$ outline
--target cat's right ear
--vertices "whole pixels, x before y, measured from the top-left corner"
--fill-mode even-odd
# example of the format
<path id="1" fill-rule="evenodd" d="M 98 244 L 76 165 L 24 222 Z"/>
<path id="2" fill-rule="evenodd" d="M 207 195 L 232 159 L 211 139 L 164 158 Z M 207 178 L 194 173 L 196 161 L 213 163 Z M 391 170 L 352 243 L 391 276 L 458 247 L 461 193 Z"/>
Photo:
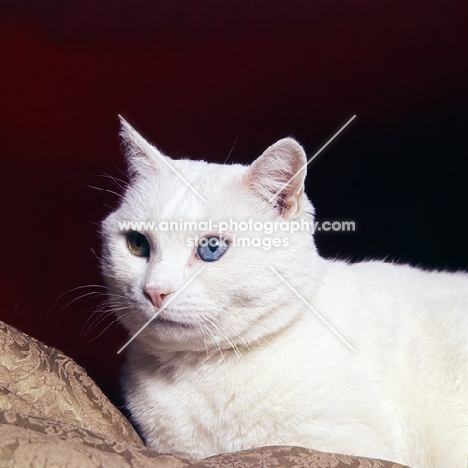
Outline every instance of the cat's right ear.
<path id="1" fill-rule="evenodd" d="M 301 210 L 301 203 L 304 190 L 304 182 L 307 165 L 307 158 L 301 145 L 292 138 L 284 138 L 265 150 L 263 154 L 253 162 L 244 177 L 244 182 L 252 192 L 276 209 L 281 216 L 287 219 L 294 219 Z"/>
<path id="2" fill-rule="evenodd" d="M 120 134 L 123 152 L 126 160 L 130 178 L 134 178 L 139 176 L 143 176 L 149 173 L 159 172 L 165 169 L 169 163 L 165 161 L 169 159 L 162 154 L 159 150 L 148 142 L 120 115 L 119 116 L 121 125 Z"/>

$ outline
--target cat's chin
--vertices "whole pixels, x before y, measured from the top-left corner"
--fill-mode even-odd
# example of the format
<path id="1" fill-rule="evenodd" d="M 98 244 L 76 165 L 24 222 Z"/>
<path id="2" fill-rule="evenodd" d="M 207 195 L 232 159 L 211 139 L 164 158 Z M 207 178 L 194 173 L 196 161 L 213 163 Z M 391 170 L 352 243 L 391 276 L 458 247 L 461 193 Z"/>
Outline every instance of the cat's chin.
<path id="1" fill-rule="evenodd" d="M 157 317 L 153 322 L 155 328 L 163 330 L 166 328 L 169 329 L 193 329 L 196 325 L 189 323 L 164 317 Z"/>
<path id="2" fill-rule="evenodd" d="M 195 351 L 204 350 L 206 347 L 199 325 L 192 322 L 168 315 L 164 316 L 161 315 L 154 318 L 142 332 L 138 339 L 147 351 L 152 352 L 156 352 L 165 350 L 180 351 Z M 136 334 L 139 327 L 132 323 L 130 327 L 126 327 L 131 335 Z"/>

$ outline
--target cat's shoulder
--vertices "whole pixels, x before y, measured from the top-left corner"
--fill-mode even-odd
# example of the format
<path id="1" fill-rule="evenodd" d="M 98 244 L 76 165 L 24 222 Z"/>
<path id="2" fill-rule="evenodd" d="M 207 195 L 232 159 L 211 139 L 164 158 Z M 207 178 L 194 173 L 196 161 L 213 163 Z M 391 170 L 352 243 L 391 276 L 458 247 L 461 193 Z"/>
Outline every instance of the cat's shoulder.
<path id="1" fill-rule="evenodd" d="M 339 261 L 326 261 L 326 265 L 324 277 L 324 284 L 336 290 L 336 285 L 341 285 L 343 292 L 350 296 L 358 294 L 363 297 L 387 300 L 391 303 L 423 301 L 439 303 L 448 300 L 451 304 L 458 303 L 460 307 L 468 310 L 468 272 L 462 271 L 447 271 L 417 267 L 407 264 L 385 261 L 370 260 L 356 263 L 350 263 Z"/>
<path id="2" fill-rule="evenodd" d="M 398 278 L 399 280 L 412 279 L 427 281 L 433 281 L 468 282 L 468 271 L 460 270 L 455 271 L 432 268 L 395 261 L 385 260 L 376 260 L 370 259 L 365 261 L 355 262 L 350 262 L 330 260 L 327 261 L 332 270 L 346 274 L 367 275 L 377 280 L 384 278 Z"/>

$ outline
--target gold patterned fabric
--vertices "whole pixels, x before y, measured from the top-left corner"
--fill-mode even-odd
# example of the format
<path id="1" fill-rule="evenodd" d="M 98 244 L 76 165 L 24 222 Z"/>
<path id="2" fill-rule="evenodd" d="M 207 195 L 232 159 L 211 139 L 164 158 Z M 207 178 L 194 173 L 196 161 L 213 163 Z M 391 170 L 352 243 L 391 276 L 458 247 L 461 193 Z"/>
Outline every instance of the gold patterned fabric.
<path id="1" fill-rule="evenodd" d="M 141 445 L 132 444 L 120 439 L 109 437 L 86 430 L 64 422 L 59 423 L 51 420 L 20 414 L 9 410 L 0 412 L 0 468 L 43 468 L 47 467 L 88 468 L 158 468 L 166 467 L 177 468 L 189 467 L 190 463 L 172 455 L 158 454 L 145 448 Z"/>
<path id="2" fill-rule="evenodd" d="M 327 453 L 299 447 L 291 447 L 274 446 L 255 449 L 229 454 L 220 455 L 206 459 L 200 464 L 200 468 L 301 468 L 408 468 L 406 466 L 386 461 L 366 458 Z"/>
<path id="3" fill-rule="evenodd" d="M 130 424 L 102 393 L 81 367 L 62 353 L 41 343 L 10 326 L 0 322 L 0 468 L 34 468 L 38 467 L 97 468 L 271 468 L 277 467 L 292 468 L 403 468 L 402 465 L 371 459 L 319 452 L 297 447 L 266 447 L 230 454 L 218 455 L 199 462 L 193 463 L 171 454 L 160 454 L 146 448 Z"/>
<path id="4" fill-rule="evenodd" d="M 11 410 L 24 414 L 50 419 L 71 424 L 103 435 L 115 437 L 139 445 L 143 443 L 130 424 L 118 410 L 114 407 L 84 370 L 71 359 L 59 351 L 49 347 L 12 327 L 0 322 L 0 409 Z"/>

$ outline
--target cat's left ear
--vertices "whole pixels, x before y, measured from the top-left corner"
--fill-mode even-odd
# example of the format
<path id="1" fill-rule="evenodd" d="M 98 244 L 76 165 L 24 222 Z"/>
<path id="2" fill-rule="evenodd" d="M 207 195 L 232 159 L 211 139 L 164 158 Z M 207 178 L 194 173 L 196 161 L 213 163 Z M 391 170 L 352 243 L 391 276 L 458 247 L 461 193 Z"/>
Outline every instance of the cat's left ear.
<path id="1" fill-rule="evenodd" d="M 169 164 L 166 160 L 170 159 L 165 156 L 155 147 L 146 141 L 123 117 L 119 115 L 121 125 L 120 134 L 122 141 L 123 151 L 127 164 L 130 178 L 156 171 L 158 172 Z"/>
<path id="2" fill-rule="evenodd" d="M 300 213 L 302 195 L 304 191 L 304 180 L 306 175 L 307 159 L 302 146 L 295 140 L 291 138 L 285 138 L 272 145 L 256 160 L 251 165 L 244 177 L 244 183 L 258 196 L 274 206 L 280 215 L 288 219 L 294 218 Z"/>

